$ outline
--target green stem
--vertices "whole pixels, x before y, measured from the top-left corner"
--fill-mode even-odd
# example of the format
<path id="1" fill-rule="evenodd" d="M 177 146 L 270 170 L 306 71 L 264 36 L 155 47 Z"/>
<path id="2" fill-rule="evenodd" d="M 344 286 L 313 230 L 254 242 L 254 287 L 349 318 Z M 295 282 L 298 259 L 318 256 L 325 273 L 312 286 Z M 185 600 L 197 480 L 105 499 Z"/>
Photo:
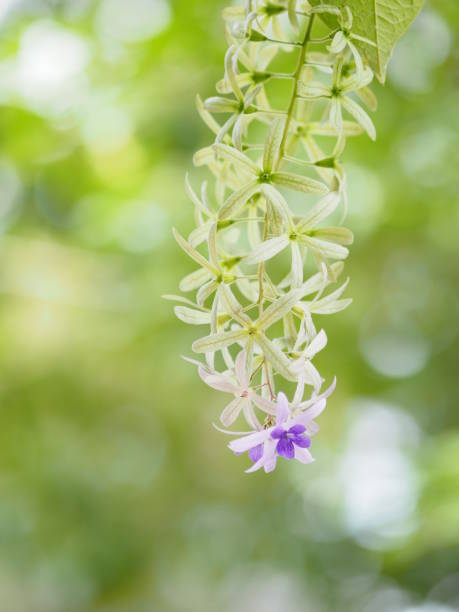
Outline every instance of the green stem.
<path id="1" fill-rule="evenodd" d="M 274 170 L 278 167 L 285 153 L 285 148 L 290 125 L 293 118 L 293 114 L 297 95 L 298 86 L 305 59 L 308 42 L 309 42 L 314 18 L 313 14 L 309 20 L 301 46 L 301 50 L 298 59 L 296 68 L 293 74 L 293 87 L 287 110 L 287 115 L 282 136 L 278 161 Z M 260 262 L 258 269 L 259 292 L 258 303 L 259 317 L 263 312 L 263 306 L 264 296 L 263 288 L 264 262 Z M 271 398 L 274 399 L 274 393 L 269 381 L 269 373 L 266 358 L 264 358 L 263 363 L 266 378 Z M 263 240 L 266 240 L 268 235 L 268 220 L 266 213 L 264 227 L 264 235 Z"/>
<path id="2" fill-rule="evenodd" d="M 306 29 L 296 67 L 294 74 L 294 79 L 292 91 L 287 111 L 287 118 L 285 123 L 280 147 L 280 151 L 277 166 L 279 166 L 285 153 L 285 148 L 291 121 L 293 117 L 293 113 L 297 96 L 299 82 L 305 59 L 308 43 L 310 40 L 311 33 L 314 20 L 314 13 L 310 18 Z"/>

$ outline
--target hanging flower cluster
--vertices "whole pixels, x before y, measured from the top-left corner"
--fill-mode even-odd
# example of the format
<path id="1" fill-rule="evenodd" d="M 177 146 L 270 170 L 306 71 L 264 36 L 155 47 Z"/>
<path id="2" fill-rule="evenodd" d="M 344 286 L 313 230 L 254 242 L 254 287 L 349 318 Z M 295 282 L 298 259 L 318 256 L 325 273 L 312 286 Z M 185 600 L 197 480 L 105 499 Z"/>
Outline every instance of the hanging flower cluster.
<path id="1" fill-rule="evenodd" d="M 366 132 L 374 140 L 375 127 L 360 102 L 374 111 L 376 100 L 368 86 L 374 76 L 353 43 L 373 44 L 353 33 L 351 11 L 324 4 L 313 7 L 303 0 L 247 0 L 243 6 L 224 9 L 229 48 L 226 54 L 224 78 L 217 83 L 217 96 L 197 101 L 199 114 L 215 136 L 213 144 L 195 153 L 194 165 L 207 167 L 213 182 L 204 181 L 198 191 L 186 177 L 186 189 L 195 211 L 196 228 L 186 239 L 174 230 L 176 241 L 199 267 L 181 280 L 180 290 L 194 297 L 165 296 L 176 301 L 175 314 L 185 323 L 210 327 L 210 332 L 194 342 L 193 351 L 204 356 L 204 361 L 191 360 L 205 384 L 232 397 L 219 418 L 226 429 L 241 417 L 251 430 L 243 432 L 220 430 L 235 437 L 228 446 L 236 455 L 247 452 L 253 464 L 247 471 L 274 469 L 278 456 L 306 463 L 312 462 L 311 436 L 319 430 L 314 420 L 323 410 L 336 381 L 321 393 L 323 379 L 311 360 L 328 343 L 324 329 L 316 330 L 315 315 L 331 315 L 344 309 L 352 300 L 341 297 L 349 281 L 338 282 L 353 237 L 351 231 L 341 225 L 347 207 L 345 174 L 340 159 L 347 138 Z M 283 108 L 273 105 L 270 84 L 280 80 L 288 81 L 291 87 Z M 324 33 L 324 24 L 315 20 L 317 12 L 334 15 L 337 27 Z M 291 60 L 297 63 L 292 72 L 281 72 L 274 68 Z M 281 388 L 293 393 L 290 403 Z M 338 221 L 330 225 L 329 218 L 339 215 Z"/>

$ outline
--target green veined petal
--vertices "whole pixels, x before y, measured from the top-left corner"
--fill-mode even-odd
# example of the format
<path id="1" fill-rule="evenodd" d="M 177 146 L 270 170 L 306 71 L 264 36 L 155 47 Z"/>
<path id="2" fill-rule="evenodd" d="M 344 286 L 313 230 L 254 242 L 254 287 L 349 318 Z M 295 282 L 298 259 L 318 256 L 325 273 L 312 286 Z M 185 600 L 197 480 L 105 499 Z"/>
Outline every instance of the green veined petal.
<path id="1" fill-rule="evenodd" d="M 185 323 L 195 325 L 209 325 L 210 321 L 210 313 L 197 310 L 183 306 L 174 306 L 174 312 L 178 319 L 179 319 Z"/>
<path id="2" fill-rule="evenodd" d="M 244 259 L 244 263 L 251 264 L 256 264 L 270 259 L 279 253 L 289 245 L 289 240 L 288 236 L 284 234 L 265 241 L 261 243 L 248 255 Z"/>
<path id="3" fill-rule="evenodd" d="M 348 228 L 342 227 L 329 227 L 327 228 L 322 228 L 314 230 L 313 237 L 318 238 L 337 243 L 343 245 L 352 245 L 354 237 L 352 232 Z"/>
<path id="4" fill-rule="evenodd" d="M 213 113 L 234 113 L 238 111 L 238 104 L 235 100 L 222 97 L 218 96 L 207 98 L 204 102 L 204 108 L 209 111 Z"/>
<path id="5" fill-rule="evenodd" d="M 335 243 L 308 236 L 300 236 L 299 238 L 302 243 L 313 251 L 326 258 L 338 259 L 339 260 L 347 258 L 349 251 L 347 248 Z"/>
<path id="6" fill-rule="evenodd" d="M 222 285 L 220 289 L 220 293 L 222 304 L 226 311 L 233 319 L 235 321 L 245 327 L 248 327 L 252 325 L 251 319 L 243 312 L 243 308 L 234 295 L 230 288 L 226 285 Z"/>
<path id="7" fill-rule="evenodd" d="M 224 220 L 236 216 L 238 212 L 242 209 L 251 197 L 261 188 L 257 181 L 252 181 L 229 196 L 218 213 L 219 220 Z"/>
<path id="8" fill-rule="evenodd" d="M 248 157 L 244 154 L 233 147 L 220 143 L 214 145 L 212 147 L 217 154 L 233 164 L 237 168 L 239 168 L 253 175 L 258 175 L 260 171 L 259 167 Z"/>
<path id="9" fill-rule="evenodd" d="M 282 186 L 298 191 L 306 193 L 324 194 L 328 192 L 328 188 L 321 182 L 310 178 L 287 172 L 276 172 L 271 175 L 271 179 L 273 183 Z"/>
<path id="10" fill-rule="evenodd" d="M 285 117 L 277 117 L 272 123 L 265 142 L 263 161 L 263 168 L 264 172 L 270 173 L 276 166 L 280 152 L 280 148 L 284 132 L 285 122 Z"/>
<path id="11" fill-rule="evenodd" d="M 192 346 L 192 350 L 197 353 L 214 352 L 228 346 L 245 339 L 248 335 L 248 331 L 244 329 L 236 330 L 209 335 L 194 342 Z"/>
<path id="12" fill-rule="evenodd" d="M 376 140 L 376 131 L 373 123 L 371 119 L 367 113 L 355 102 L 347 96 L 343 96 L 341 99 L 341 103 L 344 109 L 352 115 L 364 129 L 372 140 Z"/>
<path id="13" fill-rule="evenodd" d="M 296 381 L 297 379 L 296 375 L 291 372 L 290 367 L 290 363 L 288 359 L 281 350 L 276 347 L 265 335 L 260 333 L 256 337 L 256 341 L 267 359 L 275 370 L 286 379 L 292 381 Z"/>
<path id="14" fill-rule="evenodd" d="M 264 330 L 271 326 L 285 315 L 300 301 L 304 294 L 302 288 L 292 290 L 271 304 L 263 313 L 255 323 L 256 329 Z"/>
<path id="15" fill-rule="evenodd" d="M 200 287 L 210 279 L 212 275 L 208 270 L 204 268 L 200 268 L 184 277 L 180 282 L 179 287 L 181 291 L 188 292 Z"/>
<path id="16" fill-rule="evenodd" d="M 333 191 L 328 194 L 323 198 L 312 208 L 308 214 L 297 223 L 296 227 L 297 233 L 302 233 L 317 226 L 321 221 L 331 215 L 337 207 L 339 203 L 339 192 Z"/>
<path id="17" fill-rule="evenodd" d="M 172 229 L 174 237 L 181 248 L 197 263 L 202 267 L 206 269 L 213 274 L 218 274 L 219 270 L 214 266 L 212 265 L 195 249 L 179 234 L 175 228 Z"/>

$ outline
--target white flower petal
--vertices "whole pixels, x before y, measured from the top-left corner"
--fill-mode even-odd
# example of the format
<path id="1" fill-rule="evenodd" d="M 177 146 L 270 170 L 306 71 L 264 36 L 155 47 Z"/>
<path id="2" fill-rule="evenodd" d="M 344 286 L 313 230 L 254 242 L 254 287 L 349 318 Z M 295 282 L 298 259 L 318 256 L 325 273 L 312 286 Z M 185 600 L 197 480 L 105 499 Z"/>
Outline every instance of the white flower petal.
<path id="1" fill-rule="evenodd" d="M 313 462 L 315 460 L 314 459 L 308 449 L 299 447 L 296 445 L 294 445 L 295 457 L 295 459 L 299 461 L 304 464 L 308 464 Z"/>
<path id="2" fill-rule="evenodd" d="M 245 452 L 254 447 L 262 443 L 269 438 L 271 429 L 266 429 L 268 430 L 258 431 L 243 437 L 233 440 L 229 442 L 228 446 L 232 451 L 237 453 L 241 453 Z"/>
<path id="3" fill-rule="evenodd" d="M 243 389 L 247 389 L 249 383 L 248 379 L 247 364 L 247 354 L 245 350 L 241 350 L 238 354 L 236 358 L 235 365 L 235 369 L 236 377 L 239 383 Z"/>
<path id="4" fill-rule="evenodd" d="M 220 420 L 225 427 L 232 425 L 237 418 L 243 406 L 244 398 L 238 397 L 233 400 L 225 407 L 220 416 Z"/>

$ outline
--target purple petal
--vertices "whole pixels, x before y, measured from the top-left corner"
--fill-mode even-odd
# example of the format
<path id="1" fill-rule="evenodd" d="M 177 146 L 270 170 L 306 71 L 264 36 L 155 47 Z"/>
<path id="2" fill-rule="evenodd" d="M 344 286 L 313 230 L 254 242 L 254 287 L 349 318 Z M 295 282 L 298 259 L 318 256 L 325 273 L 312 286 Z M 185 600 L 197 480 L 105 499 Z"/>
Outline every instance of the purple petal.
<path id="1" fill-rule="evenodd" d="M 260 444 L 248 450 L 249 459 L 250 458 L 255 464 L 262 457 L 263 453 L 263 444 Z"/>
<path id="2" fill-rule="evenodd" d="M 311 445 L 311 440 L 309 437 L 305 436 L 298 436 L 291 439 L 294 445 L 298 446 L 302 448 L 309 448 Z"/>
<path id="3" fill-rule="evenodd" d="M 299 435 L 305 432 L 306 431 L 306 427 L 304 425 L 300 424 L 296 424 L 294 425 L 288 429 L 288 433 L 291 434 Z"/>
<path id="4" fill-rule="evenodd" d="M 263 452 L 263 456 L 255 463 L 249 468 L 244 472 L 248 473 L 252 473 L 256 471 L 262 467 L 264 467 L 266 472 L 266 465 L 270 466 L 274 462 L 275 465 L 276 456 L 275 451 L 276 442 L 269 437 L 264 444 Z"/>
<path id="5" fill-rule="evenodd" d="M 271 434 L 271 438 L 275 439 L 279 439 L 283 437 L 285 433 L 285 430 L 281 427 L 276 427 L 272 430 Z"/>
<path id="6" fill-rule="evenodd" d="M 283 456 L 287 459 L 293 459 L 295 454 L 294 445 L 290 440 L 284 437 L 279 440 L 276 447 L 276 450 L 279 456 Z"/>

